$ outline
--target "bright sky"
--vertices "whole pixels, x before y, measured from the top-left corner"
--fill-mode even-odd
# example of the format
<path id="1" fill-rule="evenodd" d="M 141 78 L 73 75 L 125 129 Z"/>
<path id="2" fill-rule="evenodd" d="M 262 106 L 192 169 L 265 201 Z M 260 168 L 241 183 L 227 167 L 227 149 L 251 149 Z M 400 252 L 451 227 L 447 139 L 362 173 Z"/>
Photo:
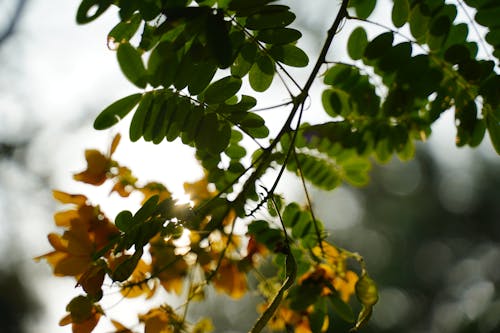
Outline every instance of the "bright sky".
<path id="1" fill-rule="evenodd" d="M 98 203 L 107 195 L 106 191 L 89 191 L 89 187 L 71 181 L 72 173 L 84 169 L 83 151 L 87 148 L 98 148 L 105 152 L 114 133 L 118 130 L 122 132 L 126 142 L 127 122 L 110 131 L 97 132 L 92 129 L 93 118 L 105 106 L 119 98 L 137 90 L 122 77 L 113 52 L 106 48 L 106 34 L 117 21 L 116 15 L 111 11 L 89 25 L 77 26 L 74 18 L 79 1 L 55 0 L 30 0 L 18 29 L 18 34 L 0 47 L 0 141 L 22 142 L 30 138 L 31 142 L 26 148 L 26 169 L 21 169 L 18 164 L 0 160 L 0 249 L 11 251 L 22 250 L 22 258 L 1 258 L 7 261 L 20 263 L 29 274 L 37 278 L 28 280 L 36 286 L 34 291 L 48 306 L 46 316 L 32 326 L 32 331 L 38 333 L 69 332 L 68 327 L 60 328 L 57 324 L 73 291 L 74 281 L 52 278 L 47 264 L 32 265 L 31 258 L 50 249 L 43 235 L 56 229 L 52 226 L 52 214 L 56 208 L 48 188 L 57 188 L 65 191 L 91 193 Z M 181 191 L 183 182 L 199 178 L 203 173 L 192 160 L 192 152 L 178 144 L 163 144 L 159 146 L 142 143 L 131 145 L 125 143 L 119 147 L 114 157 L 132 169 L 144 181 L 153 180 L 165 182 L 174 193 Z M 454 130 L 448 125 L 453 121 L 450 113 L 435 128 L 444 134 L 433 137 L 434 149 L 446 157 L 442 161 L 458 160 L 471 164 L 468 149 L 456 150 L 453 145 Z M 300 23 L 312 26 L 314 22 L 329 22 L 333 14 L 316 10 L 331 3 L 325 0 L 314 0 L 319 5 L 303 8 L 304 18 Z M 312 103 L 305 120 L 318 119 L 314 111 L 319 109 L 319 89 L 312 92 Z M 103 209 L 112 217 L 123 208 L 115 205 L 119 201 L 116 197 L 109 199 Z M 301 45 L 308 50 L 317 50 L 320 46 L 313 38 Z M 328 25 L 309 29 L 309 33 L 324 33 Z M 489 156 L 494 155 L 490 144 L 481 149 Z M 344 199 L 344 205 L 357 207 L 353 200 Z M 273 98 L 274 90 L 268 94 Z M 282 119 L 280 113 L 275 119 Z"/>

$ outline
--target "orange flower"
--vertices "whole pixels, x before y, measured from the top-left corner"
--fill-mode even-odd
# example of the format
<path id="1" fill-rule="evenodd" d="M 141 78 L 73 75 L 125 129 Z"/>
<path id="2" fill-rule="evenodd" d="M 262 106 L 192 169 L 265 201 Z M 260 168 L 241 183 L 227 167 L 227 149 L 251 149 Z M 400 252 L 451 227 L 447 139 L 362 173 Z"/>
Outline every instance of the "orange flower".
<path id="1" fill-rule="evenodd" d="M 163 184 L 155 182 L 150 182 L 145 185 L 141 188 L 138 189 L 144 194 L 143 204 L 149 199 L 155 195 L 159 195 L 159 202 L 171 198 L 171 194 L 168 190 Z"/>
<path id="2" fill-rule="evenodd" d="M 54 217 L 56 225 L 68 229 L 61 235 L 54 233 L 48 234 L 48 239 L 55 251 L 50 252 L 34 259 L 37 260 L 46 259 L 53 268 L 55 275 L 62 276 L 73 276 L 78 277 L 89 269 L 93 261 L 92 257 L 95 252 L 100 250 L 108 245 L 110 239 L 119 233 L 118 229 L 106 218 L 103 215 L 97 207 L 87 205 L 87 198 L 82 195 L 73 195 L 58 191 L 53 191 L 54 198 L 63 203 L 76 204 L 76 208 L 67 211 L 56 213 Z"/>
<path id="3" fill-rule="evenodd" d="M 182 319 L 177 316 L 170 307 L 166 306 L 161 306 L 163 307 L 151 309 L 148 313 L 139 316 L 139 320 L 145 324 L 145 333 L 171 333 L 180 331 L 179 329 L 183 327 Z"/>
<path id="4" fill-rule="evenodd" d="M 122 197 L 128 197 L 135 188 L 135 183 L 137 182 L 137 178 L 133 176 L 132 172 L 129 168 L 121 166 L 117 166 L 118 174 L 116 175 L 115 184 L 110 192 L 116 192 Z"/>
<path id="5" fill-rule="evenodd" d="M 92 263 L 92 259 L 93 247 L 88 234 L 81 224 L 75 222 L 72 226 L 71 230 L 66 231 L 62 236 L 54 233 L 49 234 L 48 237 L 49 242 L 56 250 L 35 258 L 35 260 L 46 259 L 53 268 L 54 275 L 61 276 L 79 276 L 85 272 L 89 268 Z"/>
<path id="6" fill-rule="evenodd" d="M 179 295 L 182 291 L 182 289 L 184 278 L 187 274 L 188 269 L 188 265 L 181 255 L 175 254 L 175 247 L 170 240 L 166 241 L 158 235 L 150 241 L 150 251 L 152 259 L 152 273 L 159 278 L 161 285 L 169 292 L 175 292 Z"/>
<path id="7" fill-rule="evenodd" d="M 97 150 L 85 150 L 85 158 L 87 162 L 87 169 L 81 172 L 74 175 L 73 178 L 78 181 L 97 186 L 103 184 L 107 179 L 107 174 L 111 166 L 110 159 Z"/>
<path id="8" fill-rule="evenodd" d="M 346 304 L 350 298 L 355 292 L 355 287 L 356 283 L 359 279 L 358 275 L 350 270 L 346 272 L 344 277 L 336 277 L 333 282 L 333 285 L 340 295 L 340 297 Z"/>
<path id="9" fill-rule="evenodd" d="M 224 258 L 213 280 L 214 286 L 216 290 L 223 291 L 231 297 L 237 299 L 241 298 L 245 293 L 247 289 L 247 281 L 246 274 L 240 271 L 238 267 L 237 262 Z"/>
<path id="10" fill-rule="evenodd" d="M 195 182 L 191 183 L 184 183 L 184 189 L 186 193 L 190 195 L 190 198 L 196 205 L 203 201 L 211 198 L 215 196 L 217 192 L 209 190 L 209 184 L 206 176 L 201 179 Z"/>
<path id="11" fill-rule="evenodd" d="M 97 150 L 91 149 L 85 151 L 85 158 L 87 162 L 87 169 L 81 172 L 74 175 L 74 179 L 82 182 L 97 186 L 102 184 L 106 181 L 108 173 L 112 165 L 112 161 L 111 157 L 115 150 L 121 138 L 120 134 L 117 134 L 114 138 L 111 145 L 110 150 L 107 156 L 103 154 Z"/>

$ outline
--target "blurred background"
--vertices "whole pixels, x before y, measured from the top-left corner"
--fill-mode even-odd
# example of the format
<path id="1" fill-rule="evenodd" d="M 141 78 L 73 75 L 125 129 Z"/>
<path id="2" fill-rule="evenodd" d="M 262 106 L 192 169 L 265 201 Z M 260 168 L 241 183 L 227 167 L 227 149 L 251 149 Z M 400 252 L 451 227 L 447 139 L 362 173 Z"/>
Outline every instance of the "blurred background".
<path id="1" fill-rule="evenodd" d="M 55 230 L 51 217 L 57 208 L 50 191 L 55 188 L 74 193 L 83 192 L 96 202 L 106 201 L 103 207 L 110 217 L 121 209 L 119 199 L 93 190 L 72 181 L 72 173 L 84 168 L 84 148 L 97 148 L 105 151 L 114 132 L 126 133 L 127 123 L 109 132 L 95 132 L 92 128 L 93 119 L 105 105 L 136 90 L 121 75 L 113 53 L 106 46 L 106 34 L 117 22 L 117 14 L 111 11 L 89 25 L 77 26 L 74 19 L 78 0 L 0 0 L 0 331 L 7 333 L 69 332 L 70 328 L 57 326 L 66 304 L 78 291 L 74 289 L 74 280 L 54 278 L 47 263 L 35 264 L 32 258 L 50 250 L 45 235 Z M 360 189 L 344 186 L 330 193 L 311 190 L 315 211 L 331 232 L 331 238 L 337 245 L 362 253 L 380 290 L 380 300 L 371 323 L 362 332 L 500 332 L 500 159 L 494 152 L 487 138 L 478 149 L 456 148 L 454 142 L 453 116 L 449 111 L 440 118 L 428 143 L 418 145 L 416 159 L 403 163 L 395 159 L 386 165 L 373 167 L 371 185 Z M 172 189 L 180 191 L 183 181 L 191 181 L 203 174 L 192 158 L 192 152 L 175 144 L 152 147 L 141 143 L 131 146 L 124 143 L 114 156 L 143 180 L 162 180 Z M 216 332 L 245 332 L 255 317 L 255 305 L 260 299 L 249 296 L 238 302 L 211 293 L 208 305 L 193 307 L 193 316 L 210 316 L 217 325 Z M 300 13 L 295 24 L 304 31 L 303 49 L 316 53 L 336 11 L 330 0 L 315 0 L 314 7 L 296 0 L 287 2 Z M 321 90 L 319 85 L 312 92 L 312 103 L 306 120 L 313 123 L 325 118 L 317 101 Z M 282 186 L 294 199 L 304 201 L 300 186 L 291 180 Z M 343 57 L 342 47 L 348 31 L 340 32 L 338 46 L 331 51 L 337 60 Z M 339 319 L 332 324 L 342 332 L 349 327 Z M 155 167 L 139 161 L 150 160 L 155 154 Z M 168 162 L 171 151 L 176 152 L 176 163 Z M 99 326 L 97 332 L 110 331 Z M 384 11 L 380 4 L 376 11 Z"/>

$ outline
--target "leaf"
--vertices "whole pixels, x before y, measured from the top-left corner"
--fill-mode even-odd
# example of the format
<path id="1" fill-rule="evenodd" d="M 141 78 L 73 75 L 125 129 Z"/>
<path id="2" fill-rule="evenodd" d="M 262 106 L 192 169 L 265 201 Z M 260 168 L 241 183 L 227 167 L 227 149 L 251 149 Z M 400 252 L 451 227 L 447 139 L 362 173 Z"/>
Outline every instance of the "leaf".
<path id="1" fill-rule="evenodd" d="M 394 3 L 392 11 L 392 20 L 394 25 L 398 28 L 402 27 L 408 20 L 410 10 L 409 1 L 407 0 L 393 0 Z"/>
<path id="2" fill-rule="evenodd" d="M 122 282 L 126 280 L 131 276 L 139 262 L 141 258 L 143 253 L 143 249 L 139 248 L 132 256 L 125 256 L 125 259 L 118 264 L 116 268 L 112 271 L 111 276 L 112 280 L 116 282 Z"/>
<path id="3" fill-rule="evenodd" d="M 242 80 L 240 78 L 232 76 L 228 76 L 212 83 L 206 90 L 204 96 L 204 101 L 209 104 L 216 104 L 221 103 L 225 101 L 236 94 L 239 90 L 242 84 Z"/>
<path id="4" fill-rule="evenodd" d="M 295 16 L 292 12 L 285 10 L 280 11 L 265 11 L 258 13 L 254 14 L 247 18 L 246 24 L 246 28 L 253 30 L 262 30 L 272 28 L 278 28 L 287 26 L 295 20 Z M 270 7 L 271 6 L 267 6 L 263 8 Z"/>
<path id="5" fill-rule="evenodd" d="M 217 154 L 221 152 L 226 148 L 229 143 L 231 134 L 230 126 L 225 122 L 220 121 L 215 113 L 208 113 L 202 119 L 197 132 L 195 139 L 196 147 L 201 150 L 206 150 L 213 154 Z"/>
<path id="6" fill-rule="evenodd" d="M 364 55 L 367 59 L 372 60 L 380 57 L 385 54 L 386 51 L 392 47 L 394 37 L 392 32 L 387 32 L 379 35 L 368 44 L 365 49 Z"/>
<path id="7" fill-rule="evenodd" d="M 161 85 L 162 85 L 166 88 L 172 84 L 176 75 L 179 64 L 179 60 L 176 47 L 173 43 L 166 41 L 157 45 L 151 53 L 148 62 L 148 75 L 150 84 L 155 87 Z"/>
<path id="8" fill-rule="evenodd" d="M 350 1 L 349 2 L 349 7 L 354 7 L 356 12 L 357 17 L 364 19 L 368 18 L 375 8 L 377 1 L 378 0 L 352 0 Z"/>
<path id="9" fill-rule="evenodd" d="M 82 295 L 79 295 L 72 299 L 65 309 L 70 312 L 72 321 L 76 323 L 80 323 L 86 320 L 91 317 L 92 313 L 93 304 L 91 300 L 87 297 Z"/>
<path id="10" fill-rule="evenodd" d="M 249 72 L 253 65 L 255 61 L 257 52 L 257 46 L 253 43 L 245 43 L 242 47 L 239 53 L 231 67 L 231 75 L 242 78 Z"/>
<path id="11" fill-rule="evenodd" d="M 127 232 L 133 224 L 133 217 L 131 212 L 129 211 L 122 211 L 116 216 L 115 221 L 115 225 L 122 231 Z"/>
<path id="12" fill-rule="evenodd" d="M 141 138 L 144 132 L 144 125 L 148 115 L 151 109 L 154 98 L 154 92 L 147 92 L 143 97 L 136 111 L 135 112 L 130 125 L 129 132 L 130 141 L 135 142 Z"/>
<path id="13" fill-rule="evenodd" d="M 258 92 L 263 92 L 267 90 L 271 84 L 274 76 L 275 70 L 273 61 L 266 55 L 260 54 L 256 61 L 251 68 L 249 74 L 249 81 L 252 88 L 253 89 Z"/>
<path id="14" fill-rule="evenodd" d="M 111 0 L 83 0 L 79 6 L 77 11 L 76 20 L 78 24 L 85 24 L 90 22 L 94 20 L 102 14 L 111 6 L 112 2 Z M 88 15 L 90 11 L 92 14 Z M 97 6 L 97 8 L 94 7 Z"/>
<path id="15" fill-rule="evenodd" d="M 351 34 L 348 40 L 347 46 L 347 50 L 349 55 L 353 60 L 357 60 L 361 59 L 364 53 L 365 49 L 368 44 L 368 40 L 366 32 L 362 27 L 356 27 Z"/>
<path id="16" fill-rule="evenodd" d="M 149 218 L 150 218 L 154 211 L 156 210 L 159 199 L 159 195 L 154 195 L 146 201 L 143 205 L 134 215 L 133 219 L 135 224 L 139 224 L 143 223 Z"/>
<path id="17" fill-rule="evenodd" d="M 104 109 L 96 118 L 93 125 L 95 129 L 99 130 L 103 130 L 109 128 L 115 124 L 123 118 L 135 107 L 142 97 L 141 93 L 136 93 L 123 98 L 113 103 Z"/>
<path id="18" fill-rule="evenodd" d="M 134 36 L 138 29 L 141 23 L 141 19 L 140 15 L 136 12 L 130 19 L 126 21 L 122 21 L 115 26 L 108 34 L 108 43 L 112 42 L 119 43 L 123 43 L 127 42 Z"/>
<path id="19" fill-rule="evenodd" d="M 488 113 L 485 115 L 486 125 L 490 138 L 491 141 L 496 152 L 500 155 L 500 122 L 498 112 L 496 114 L 492 114 Z"/>
<path id="20" fill-rule="evenodd" d="M 123 73 L 127 78 L 131 82 L 140 88 L 145 88 L 147 83 L 147 73 L 143 62 L 140 53 L 129 42 L 120 44 L 117 51 L 117 56 L 118 62 Z"/>
<path id="21" fill-rule="evenodd" d="M 256 35 L 256 39 L 265 42 L 265 43 L 279 45 L 284 44 L 288 44 L 296 41 L 301 38 L 302 35 L 301 32 L 295 29 L 287 28 L 276 28 L 270 29 L 259 30 Z"/>
<path id="22" fill-rule="evenodd" d="M 206 27 L 207 44 L 211 52 L 217 61 L 220 68 L 228 68 L 232 63 L 232 48 L 231 41 L 229 37 L 229 31 L 222 11 L 218 11 L 215 15 L 212 14 L 208 16 Z"/>
<path id="23" fill-rule="evenodd" d="M 307 56 L 305 52 L 299 48 L 293 45 L 287 44 L 289 45 L 275 45 L 271 47 L 268 51 L 269 53 L 275 60 L 290 66 L 297 67 L 306 67 L 309 61 Z"/>
<path id="24" fill-rule="evenodd" d="M 351 323 L 355 322 L 355 317 L 351 307 L 341 299 L 337 293 L 333 293 L 329 295 L 328 300 L 329 300 L 333 310 L 336 314 L 344 320 L 349 323 Z"/>
<path id="25" fill-rule="evenodd" d="M 411 33 L 417 40 L 425 35 L 429 27 L 430 17 L 424 14 L 422 7 L 424 6 L 421 4 L 417 4 L 419 5 L 414 6 L 410 13 L 409 21 L 410 25 L 410 29 Z"/>
<path id="26" fill-rule="evenodd" d="M 217 71 L 217 65 L 214 63 L 208 61 L 206 62 L 198 63 L 194 65 L 197 75 L 197 80 L 192 80 L 188 85 L 188 90 L 191 95 L 197 95 L 207 88 L 214 76 Z"/>

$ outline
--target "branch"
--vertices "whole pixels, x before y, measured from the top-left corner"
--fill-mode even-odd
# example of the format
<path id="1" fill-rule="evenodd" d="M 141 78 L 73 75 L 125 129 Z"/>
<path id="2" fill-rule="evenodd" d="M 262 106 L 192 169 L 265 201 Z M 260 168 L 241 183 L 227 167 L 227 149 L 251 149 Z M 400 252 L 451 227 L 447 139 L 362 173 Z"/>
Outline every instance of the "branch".
<path id="1" fill-rule="evenodd" d="M 328 51 L 339 27 L 343 19 L 348 16 L 347 9 L 349 0 L 342 0 L 341 6 L 333 23 L 329 30 L 321 51 L 313 68 L 300 94 L 294 98 L 293 107 L 284 125 L 273 141 L 263 152 L 259 157 L 260 162 L 254 171 L 244 184 L 242 190 L 234 201 L 237 204 L 243 205 L 245 201 L 245 194 L 257 180 L 269 165 L 272 151 L 277 145 L 283 135 L 290 131 L 292 122 L 300 107 L 305 101 L 308 95 L 309 91 L 317 76 L 321 67 L 325 62 Z"/>
<path id="2" fill-rule="evenodd" d="M 0 35 L 0 45 L 5 42 L 8 38 L 12 36 L 15 31 L 15 29 L 24 10 L 27 0 L 18 0 L 17 5 L 13 14 L 12 17 L 8 23 L 6 28 Z"/>

